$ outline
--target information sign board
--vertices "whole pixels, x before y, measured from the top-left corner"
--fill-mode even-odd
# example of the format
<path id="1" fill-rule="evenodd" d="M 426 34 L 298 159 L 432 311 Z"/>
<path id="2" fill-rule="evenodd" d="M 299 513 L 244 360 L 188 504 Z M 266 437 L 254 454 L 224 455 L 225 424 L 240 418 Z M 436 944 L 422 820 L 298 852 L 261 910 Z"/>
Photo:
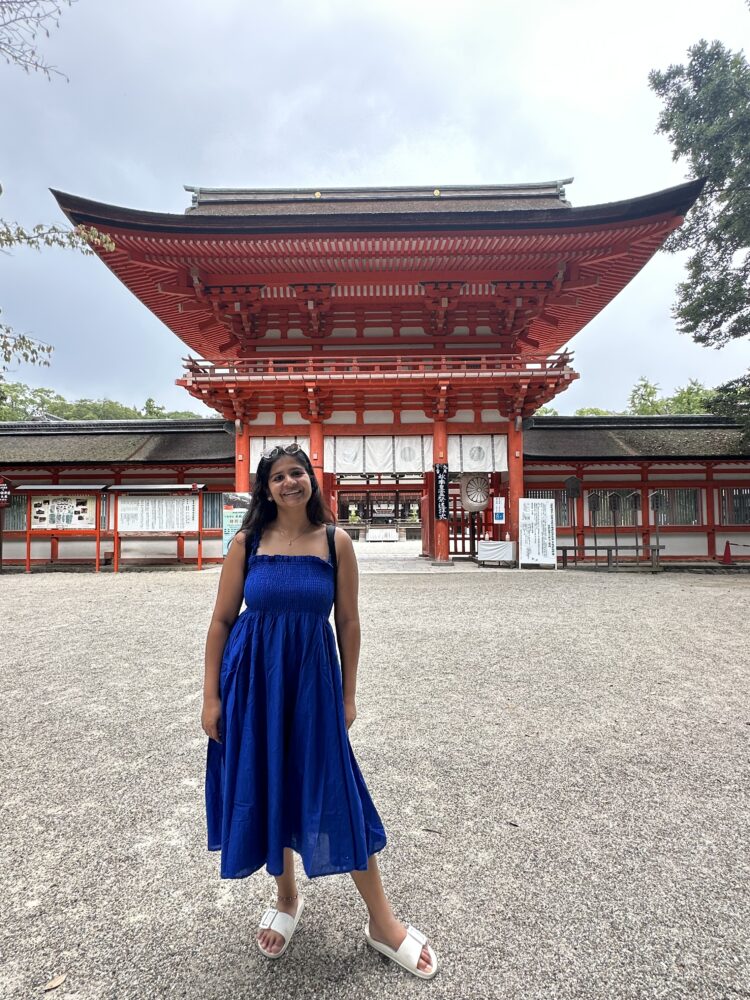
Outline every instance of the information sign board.
<path id="1" fill-rule="evenodd" d="M 223 498 L 223 513 L 222 517 L 223 537 L 223 546 L 222 555 L 226 557 L 230 543 L 241 526 L 242 522 L 250 507 L 251 493 L 224 493 Z"/>
<path id="2" fill-rule="evenodd" d="M 519 549 L 518 564 L 550 565 L 556 567 L 556 538 L 555 501 L 551 499 L 542 499 L 520 498 L 519 503 Z"/>
<path id="3" fill-rule="evenodd" d="M 198 496 L 193 494 L 174 496 L 145 496 L 124 494 L 118 497 L 118 519 L 117 527 L 119 532 L 169 532 L 198 531 L 199 525 L 198 517 L 199 505 Z"/>
<path id="4" fill-rule="evenodd" d="M 31 528 L 37 530 L 96 530 L 96 496 L 70 494 L 71 495 L 33 495 L 31 502 Z"/>
<path id="5" fill-rule="evenodd" d="M 437 520 L 447 520 L 449 516 L 449 472 L 447 464 L 434 464 L 435 482 L 435 516 Z"/>
<path id="6" fill-rule="evenodd" d="M 497 496 L 493 498 L 493 524 L 502 524 L 506 523 L 505 502 L 505 497 L 501 496 Z"/>
<path id="7" fill-rule="evenodd" d="M 0 479 L 0 507 L 7 507 L 10 503 L 10 488 L 7 481 Z"/>

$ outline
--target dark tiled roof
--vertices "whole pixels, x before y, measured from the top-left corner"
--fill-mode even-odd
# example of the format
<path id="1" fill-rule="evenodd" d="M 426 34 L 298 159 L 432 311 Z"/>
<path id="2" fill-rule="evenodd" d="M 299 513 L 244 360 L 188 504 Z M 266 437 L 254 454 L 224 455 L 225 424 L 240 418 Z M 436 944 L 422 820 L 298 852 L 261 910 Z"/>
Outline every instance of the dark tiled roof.
<path id="1" fill-rule="evenodd" d="M 0 465 L 15 466 L 26 464 L 121 464 L 232 463 L 234 459 L 234 438 L 220 418 L 190 421 L 91 421 L 51 423 L 0 423 Z M 750 458 L 750 451 L 742 449 L 740 427 L 723 417 L 535 417 L 528 421 L 524 435 L 524 457 L 528 460 L 601 460 Z"/>
<path id="2" fill-rule="evenodd" d="M 193 421 L 74 421 L 49 424 L 31 423 L 0 423 L 0 464 L 11 465 L 44 463 L 49 464 L 128 464 L 232 462 L 234 458 L 234 439 L 224 429 L 224 421 L 209 419 Z"/>
<path id="3" fill-rule="evenodd" d="M 262 235 L 278 232 L 424 232 L 472 229 L 511 230 L 564 229 L 616 224 L 650 218 L 657 215 L 684 215 L 699 195 L 706 181 L 701 179 L 641 197 L 611 203 L 573 208 L 564 198 L 563 181 L 534 185 L 500 186 L 485 188 L 446 188 L 436 197 L 433 189 L 337 189 L 324 192 L 317 199 L 313 190 L 264 191 L 235 189 L 188 189 L 200 192 L 195 206 L 182 215 L 147 212 L 104 204 L 54 190 L 53 195 L 70 221 L 103 229 L 116 228 L 149 232 L 221 236 L 231 233 Z"/>
<path id="4" fill-rule="evenodd" d="M 466 187 L 424 188 L 396 188 L 280 189 L 225 189 L 185 187 L 192 195 L 193 202 L 186 214 L 216 216 L 341 215 L 400 214 L 412 212 L 427 212 L 431 213 L 501 211 L 546 209 L 551 210 L 571 208 L 565 198 L 564 185 L 573 179 L 534 184 Z"/>
<path id="5" fill-rule="evenodd" d="M 638 459 L 715 458 L 750 457 L 750 453 L 741 444 L 742 429 L 733 422 L 721 417 L 707 416 L 648 417 L 533 417 L 524 435 L 524 458 L 529 459 L 606 459 L 617 460 Z"/>

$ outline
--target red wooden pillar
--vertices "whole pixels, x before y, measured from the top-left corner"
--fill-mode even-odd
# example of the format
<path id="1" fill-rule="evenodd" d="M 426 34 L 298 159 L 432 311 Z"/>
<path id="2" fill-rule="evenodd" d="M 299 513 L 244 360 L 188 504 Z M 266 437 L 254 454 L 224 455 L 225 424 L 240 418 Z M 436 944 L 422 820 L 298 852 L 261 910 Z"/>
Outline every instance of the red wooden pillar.
<path id="1" fill-rule="evenodd" d="M 197 551 L 197 568 L 200 572 L 202 568 L 203 558 L 203 548 L 202 544 L 203 538 L 203 512 L 204 500 L 203 489 L 198 494 L 198 528 Z"/>
<path id="2" fill-rule="evenodd" d="M 323 426 L 322 421 L 313 419 L 310 422 L 309 428 L 310 432 L 310 458 L 316 478 L 321 489 L 324 482 L 323 476 L 324 472 L 324 447 Z"/>
<path id="3" fill-rule="evenodd" d="M 649 494 L 648 477 L 648 465 L 641 465 L 641 511 L 642 531 L 643 551 L 644 559 L 650 558 L 650 519 L 651 515 Z"/>
<path id="4" fill-rule="evenodd" d="M 119 492 L 115 492 L 114 497 L 113 522 L 113 572 L 119 572 L 120 552 L 119 519 Z"/>
<path id="5" fill-rule="evenodd" d="M 31 540 L 32 518 L 32 497 L 30 493 L 27 496 L 26 533 L 26 552 L 25 571 L 30 574 L 31 571 Z"/>
<path id="6" fill-rule="evenodd" d="M 430 514 L 434 521 L 435 526 L 434 535 L 434 558 L 436 562 L 450 562 L 449 553 L 449 525 L 447 520 L 436 518 L 434 504 Z M 445 419 L 435 419 L 433 425 L 433 464 L 447 464 L 448 449 L 447 426 Z"/>
<path id="7" fill-rule="evenodd" d="M 706 517 L 707 539 L 707 554 L 709 559 L 716 559 L 716 533 L 715 510 L 716 487 L 713 479 L 714 475 L 713 465 L 708 464 L 706 468 Z"/>
<path id="8" fill-rule="evenodd" d="M 581 482 L 581 486 L 578 497 L 575 499 L 576 511 L 576 532 L 577 536 L 575 542 L 578 547 L 578 558 L 584 559 L 585 557 L 584 491 L 584 467 L 579 465 L 576 469 L 576 476 Z"/>
<path id="9" fill-rule="evenodd" d="M 101 550 L 101 524 L 102 502 L 102 493 L 96 494 L 95 507 L 96 528 L 95 547 L 95 572 L 100 572 Z"/>
<path id="10" fill-rule="evenodd" d="M 521 416 L 511 417 L 508 426 L 508 444 L 509 510 L 507 515 L 508 527 L 512 540 L 518 542 L 519 538 L 519 499 L 524 496 L 523 439 Z"/>
<path id="11" fill-rule="evenodd" d="M 248 425 L 242 422 L 237 429 L 235 440 L 235 491 L 239 493 L 250 493 L 250 430 Z"/>
<path id="12" fill-rule="evenodd" d="M 435 522 L 434 511 L 435 500 L 434 495 L 434 472 L 426 472 L 424 478 L 424 491 L 420 501 L 420 511 L 422 542 L 422 557 L 434 558 L 434 526 Z"/>

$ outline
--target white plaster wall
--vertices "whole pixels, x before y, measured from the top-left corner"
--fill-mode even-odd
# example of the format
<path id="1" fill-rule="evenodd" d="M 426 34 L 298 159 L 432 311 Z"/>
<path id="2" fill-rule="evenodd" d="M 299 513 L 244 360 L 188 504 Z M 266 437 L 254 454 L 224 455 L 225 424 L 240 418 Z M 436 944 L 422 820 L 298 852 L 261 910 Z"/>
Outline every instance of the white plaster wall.
<path id="1" fill-rule="evenodd" d="M 706 558 L 708 553 L 708 544 L 707 537 L 704 533 L 686 534 L 660 533 L 660 543 L 666 546 L 661 554 L 667 556 L 693 556 L 697 558 Z M 655 536 L 652 532 L 652 539 L 655 543 Z"/>

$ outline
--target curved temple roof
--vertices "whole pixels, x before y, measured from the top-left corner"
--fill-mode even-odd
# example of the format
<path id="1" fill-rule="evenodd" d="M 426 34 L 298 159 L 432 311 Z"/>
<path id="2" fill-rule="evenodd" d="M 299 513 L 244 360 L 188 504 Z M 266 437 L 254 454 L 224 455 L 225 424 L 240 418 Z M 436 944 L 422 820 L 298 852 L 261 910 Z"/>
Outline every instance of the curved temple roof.
<path id="1" fill-rule="evenodd" d="M 309 353 L 311 347 L 350 358 L 365 347 L 385 353 L 499 354 L 530 359 L 552 355 L 569 342 L 642 268 L 696 200 L 705 182 L 699 180 L 628 201 L 574 208 L 565 200 L 564 181 L 525 185 L 473 187 L 312 190 L 192 189 L 195 204 L 183 215 L 140 212 L 53 192 L 71 223 L 92 226 L 113 238 L 115 250 L 96 252 L 128 288 L 200 357 L 215 361 Z"/>

